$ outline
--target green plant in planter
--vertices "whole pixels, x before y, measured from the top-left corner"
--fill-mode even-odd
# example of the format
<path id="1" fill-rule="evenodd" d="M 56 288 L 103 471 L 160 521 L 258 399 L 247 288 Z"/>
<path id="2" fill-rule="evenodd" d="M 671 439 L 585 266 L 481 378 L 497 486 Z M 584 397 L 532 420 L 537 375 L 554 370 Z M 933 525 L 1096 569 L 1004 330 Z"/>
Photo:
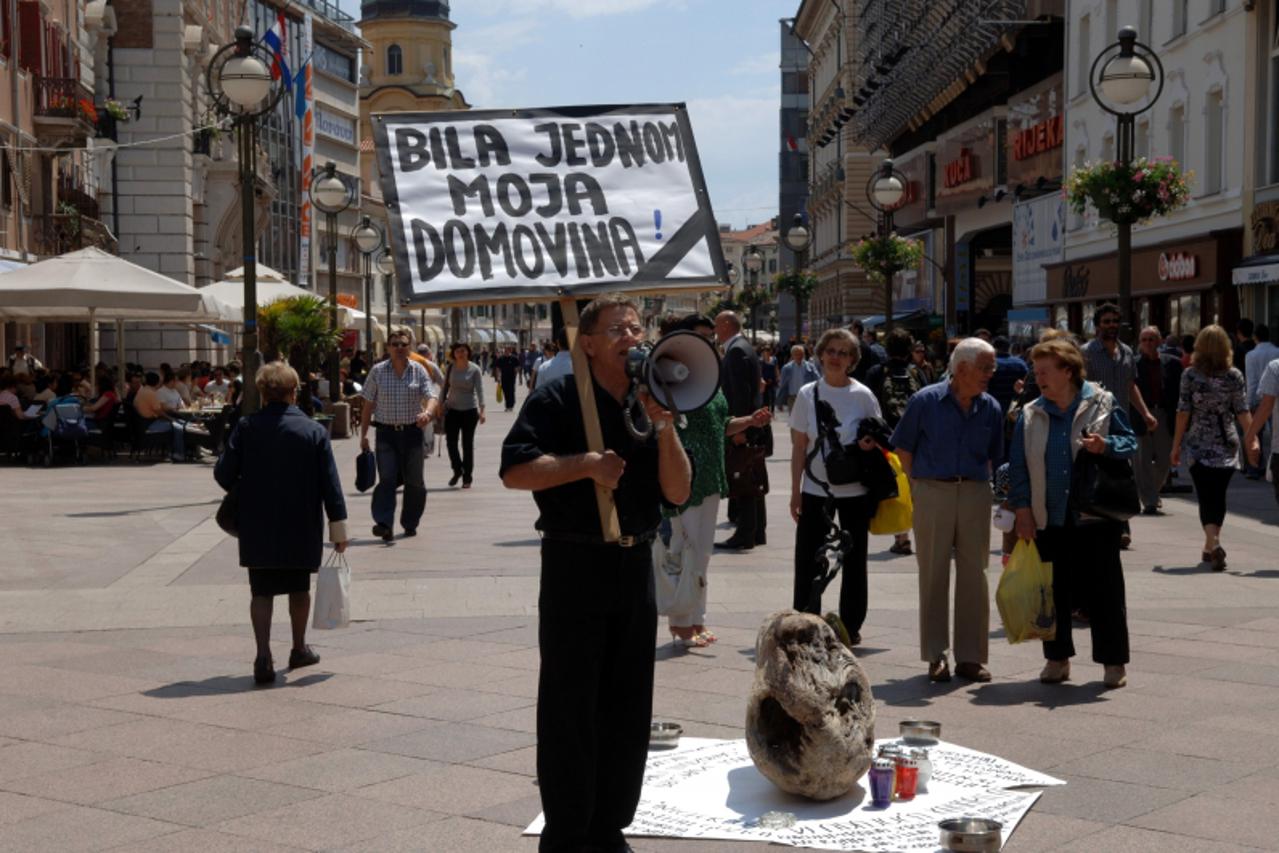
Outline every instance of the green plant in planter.
<path id="1" fill-rule="evenodd" d="M 338 345 L 342 335 L 341 329 L 330 329 L 330 307 L 327 301 L 315 296 L 298 296 L 274 302 L 260 308 L 258 314 L 259 346 L 266 361 L 284 356 L 304 380 L 322 366 Z"/>
<path id="2" fill-rule="evenodd" d="M 1189 199 L 1193 172 L 1182 170 L 1177 162 L 1169 157 L 1148 158 L 1142 157 L 1129 164 L 1118 161 L 1105 161 L 1076 168 L 1070 174 L 1063 187 L 1063 193 L 1072 211 L 1083 216 L 1089 203 L 1096 207 L 1101 217 L 1115 223 L 1139 223 L 1157 216 L 1163 216 L 1185 205 Z"/>
<path id="3" fill-rule="evenodd" d="M 778 274 L 774 280 L 774 287 L 777 293 L 785 293 L 795 298 L 797 309 L 795 338 L 802 338 L 802 327 L 806 304 L 818 285 L 817 277 L 807 272 L 794 271 Z"/>
<path id="4" fill-rule="evenodd" d="M 852 258 L 856 266 L 863 270 L 870 280 L 883 283 L 896 271 L 914 269 L 920 262 L 924 253 L 924 247 L 922 241 L 891 235 L 883 237 L 867 237 L 860 240 L 851 247 Z"/>

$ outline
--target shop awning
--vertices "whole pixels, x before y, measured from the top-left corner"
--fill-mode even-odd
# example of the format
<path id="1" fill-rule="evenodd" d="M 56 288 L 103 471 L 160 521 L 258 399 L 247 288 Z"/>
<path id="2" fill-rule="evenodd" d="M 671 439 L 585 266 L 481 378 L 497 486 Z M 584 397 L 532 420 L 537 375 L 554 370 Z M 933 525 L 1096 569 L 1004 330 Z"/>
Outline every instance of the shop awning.
<path id="1" fill-rule="evenodd" d="M 903 314 L 894 316 L 894 324 L 913 322 L 929 317 L 929 312 L 919 309 L 915 309 Z M 862 323 L 865 328 L 875 328 L 884 325 L 885 319 L 884 315 L 873 315 L 862 318 Z"/>
<path id="2" fill-rule="evenodd" d="M 1246 259 L 1234 268 L 1232 275 L 1233 285 L 1279 283 L 1279 253 L 1267 253 L 1254 255 Z"/>

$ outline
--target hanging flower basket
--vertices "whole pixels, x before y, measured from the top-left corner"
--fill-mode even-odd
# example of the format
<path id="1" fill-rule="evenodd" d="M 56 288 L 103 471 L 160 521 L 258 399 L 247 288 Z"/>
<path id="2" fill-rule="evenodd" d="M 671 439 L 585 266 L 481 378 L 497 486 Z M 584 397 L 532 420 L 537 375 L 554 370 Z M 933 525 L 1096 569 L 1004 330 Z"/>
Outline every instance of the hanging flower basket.
<path id="1" fill-rule="evenodd" d="M 897 271 L 913 269 L 919 265 L 924 253 L 924 247 L 922 241 L 901 237 L 895 234 L 884 237 L 869 237 L 861 239 L 852 246 L 852 258 L 856 266 L 863 270 L 872 281 L 882 282 Z"/>
<path id="2" fill-rule="evenodd" d="M 802 302 L 810 296 L 817 287 L 818 281 L 814 275 L 806 272 L 789 272 L 777 275 L 774 280 L 774 286 L 777 292 L 785 293 Z"/>
<path id="3" fill-rule="evenodd" d="M 1090 202 L 1103 218 L 1115 223 L 1136 223 L 1170 213 L 1188 203 L 1193 172 L 1183 171 L 1176 161 L 1168 157 L 1149 159 L 1142 157 L 1129 164 L 1118 161 L 1105 161 L 1076 168 L 1072 171 L 1063 188 L 1063 193 L 1072 211 L 1082 216 Z"/>
<path id="4" fill-rule="evenodd" d="M 111 99 L 107 99 L 104 104 L 103 109 L 105 113 L 109 115 L 115 120 L 122 123 L 129 121 L 131 116 L 127 105 L 117 100 Z"/>

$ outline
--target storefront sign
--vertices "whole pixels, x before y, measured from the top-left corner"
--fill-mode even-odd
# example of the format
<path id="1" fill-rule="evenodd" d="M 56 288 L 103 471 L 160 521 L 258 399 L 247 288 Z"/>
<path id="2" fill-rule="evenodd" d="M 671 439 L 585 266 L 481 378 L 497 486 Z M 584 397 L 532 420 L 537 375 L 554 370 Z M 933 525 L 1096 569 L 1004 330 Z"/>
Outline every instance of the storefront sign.
<path id="1" fill-rule="evenodd" d="M 1176 253 L 1160 253 L 1157 264 L 1157 273 L 1160 281 L 1185 281 L 1194 279 L 1197 274 L 1197 256 L 1177 251 Z"/>
<path id="2" fill-rule="evenodd" d="M 1279 202 L 1265 202 L 1254 205 L 1250 220 L 1252 235 L 1252 242 L 1251 251 L 1256 254 L 1276 251 L 1279 246 Z"/>
<path id="3" fill-rule="evenodd" d="M 895 159 L 894 164 L 897 171 L 902 175 L 905 185 L 905 193 L 902 201 L 893 211 L 895 225 L 899 230 L 922 224 L 928 217 L 931 155 L 929 151 L 917 149 L 914 153 Z"/>
<path id="4" fill-rule="evenodd" d="M 1010 190 L 1020 184 L 1030 187 L 1041 177 L 1053 181 L 1060 179 L 1063 172 L 1063 152 L 1065 137 L 1062 86 L 1062 74 L 1056 74 L 1044 81 L 1010 98 L 1008 103 L 1007 128 L 1004 141 L 1008 174 L 1006 182 Z"/>
<path id="5" fill-rule="evenodd" d="M 1147 247 L 1133 250 L 1132 259 L 1132 291 L 1134 295 L 1166 293 L 1187 293 L 1212 287 L 1216 282 L 1219 253 L 1223 250 L 1218 239 L 1206 238 L 1185 244 Z M 1118 292 L 1118 266 L 1116 254 L 1112 252 L 1102 256 L 1047 265 L 1047 302 L 1094 301 L 1117 298 Z"/>
<path id="6" fill-rule="evenodd" d="M 988 111 L 984 116 L 938 139 L 936 156 L 938 175 L 935 207 L 939 215 L 955 214 L 974 207 L 978 198 L 991 192 L 997 183 L 997 146 L 1004 144 L 1001 136 L 1002 118 Z"/>
<path id="7" fill-rule="evenodd" d="M 329 111 L 318 102 L 315 106 L 316 132 L 354 147 L 356 137 L 355 120 Z"/>

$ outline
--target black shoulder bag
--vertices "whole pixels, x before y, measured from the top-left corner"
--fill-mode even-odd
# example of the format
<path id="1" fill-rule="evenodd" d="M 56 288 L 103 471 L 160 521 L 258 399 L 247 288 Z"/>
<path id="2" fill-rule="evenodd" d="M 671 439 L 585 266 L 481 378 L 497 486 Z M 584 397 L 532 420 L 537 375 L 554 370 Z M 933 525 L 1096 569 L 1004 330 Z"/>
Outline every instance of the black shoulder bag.
<path id="1" fill-rule="evenodd" d="M 1071 503 L 1079 514 L 1124 523 L 1140 512 L 1140 499 L 1131 460 L 1092 453 L 1081 449 L 1076 455 L 1072 466 Z"/>

